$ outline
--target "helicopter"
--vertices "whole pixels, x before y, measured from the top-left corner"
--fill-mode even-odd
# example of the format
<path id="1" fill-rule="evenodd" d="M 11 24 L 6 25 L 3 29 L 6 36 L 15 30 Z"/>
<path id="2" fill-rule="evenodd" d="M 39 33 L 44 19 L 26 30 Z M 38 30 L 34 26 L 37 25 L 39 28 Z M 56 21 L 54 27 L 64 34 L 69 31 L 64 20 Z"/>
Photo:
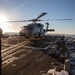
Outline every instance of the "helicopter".
<path id="1" fill-rule="evenodd" d="M 48 13 L 43 13 L 41 14 L 35 19 L 29 21 L 32 21 L 32 23 L 27 25 L 28 26 L 23 26 L 20 32 L 20 35 L 30 37 L 30 36 L 35 37 L 40 37 L 44 35 L 45 35 L 46 32 L 50 31 L 54 31 L 54 29 L 48 29 L 49 25 L 48 21 L 46 24 L 47 25 L 45 30 L 44 27 L 43 29 L 44 25 L 40 23 L 35 23 L 38 21 L 43 21 L 38 19 L 45 15 Z"/>
<path id="2" fill-rule="evenodd" d="M 13 21 L 7 21 L 10 22 L 31 22 L 29 21 L 33 22 L 31 23 L 26 26 L 26 25 L 22 27 L 20 31 L 19 30 L 19 34 L 22 36 L 29 37 L 40 37 L 44 35 L 45 35 L 46 32 L 50 31 L 54 32 L 52 31 L 55 31 L 55 29 L 49 29 L 49 23 L 48 22 L 49 20 L 42 20 L 38 19 L 47 14 L 48 13 L 44 12 L 40 14 L 37 18 L 29 20 L 25 20 Z M 46 29 L 43 28 L 44 26 L 44 24 L 40 23 L 37 23 L 37 21 L 47 21 L 46 25 L 45 23 L 46 27 Z M 73 20 L 71 19 L 49 19 L 51 20 L 49 21 L 56 20 Z"/>

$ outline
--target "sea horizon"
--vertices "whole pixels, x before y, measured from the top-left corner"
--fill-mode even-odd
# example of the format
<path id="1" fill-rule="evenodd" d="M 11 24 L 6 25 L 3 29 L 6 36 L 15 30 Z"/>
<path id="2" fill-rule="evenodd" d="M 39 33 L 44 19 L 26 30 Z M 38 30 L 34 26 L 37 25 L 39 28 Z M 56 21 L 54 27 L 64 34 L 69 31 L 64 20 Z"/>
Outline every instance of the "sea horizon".
<path id="1" fill-rule="evenodd" d="M 66 35 L 70 36 L 74 36 L 75 38 L 75 34 L 67 34 L 63 33 L 65 34 L 61 33 L 45 33 L 45 35 L 62 35 L 60 36 L 65 35 L 66 37 Z M 2 34 L 14 35 L 14 34 L 19 35 L 19 32 L 5 32 Z"/>

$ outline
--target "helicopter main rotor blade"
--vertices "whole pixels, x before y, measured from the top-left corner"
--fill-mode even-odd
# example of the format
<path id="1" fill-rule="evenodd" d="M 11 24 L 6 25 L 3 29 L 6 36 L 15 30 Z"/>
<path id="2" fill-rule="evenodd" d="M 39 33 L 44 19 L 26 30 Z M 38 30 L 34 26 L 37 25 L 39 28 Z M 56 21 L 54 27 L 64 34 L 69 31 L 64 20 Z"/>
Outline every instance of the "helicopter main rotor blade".
<path id="1" fill-rule="evenodd" d="M 29 20 L 23 20 L 11 21 L 6 21 L 9 22 L 27 22 L 34 21 L 32 22 L 41 21 L 61 21 L 70 20 L 74 20 L 72 19 L 52 19 L 44 20 L 36 19 L 33 19 Z M 39 18 L 41 16 L 40 14 Z"/>
<path id="2" fill-rule="evenodd" d="M 37 20 L 40 21 L 63 21 L 70 20 L 74 20 L 72 19 L 49 19 L 47 20 Z"/>
<path id="3" fill-rule="evenodd" d="M 74 20 L 72 19 L 49 19 L 49 21 L 54 21 L 57 20 L 55 21 L 61 20 L 59 21 L 70 20 Z"/>
<path id="4" fill-rule="evenodd" d="M 39 15 L 36 19 L 33 19 L 33 22 L 40 21 L 42 20 L 38 20 L 39 18 L 47 14 L 48 13 L 43 12 L 43 13 Z"/>
<path id="5" fill-rule="evenodd" d="M 5 21 L 8 22 L 25 22 L 36 21 L 33 19 L 29 20 L 23 20 L 11 21 Z M 35 20 L 38 21 L 46 21 L 44 20 Z"/>
<path id="6" fill-rule="evenodd" d="M 17 21 L 6 21 L 9 22 L 28 22 L 33 20 L 19 20 Z"/>
<path id="7" fill-rule="evenodd" d="M 44 12 L 36 18 L 36 20 L 43 16 L 47 14 L 47 13 Z"/>

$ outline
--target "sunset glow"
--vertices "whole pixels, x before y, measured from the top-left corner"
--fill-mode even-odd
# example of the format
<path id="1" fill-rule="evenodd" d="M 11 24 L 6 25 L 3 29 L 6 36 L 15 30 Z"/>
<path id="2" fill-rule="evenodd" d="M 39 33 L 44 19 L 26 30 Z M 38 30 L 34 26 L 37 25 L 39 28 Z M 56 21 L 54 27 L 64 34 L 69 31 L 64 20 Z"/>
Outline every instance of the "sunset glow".
<path id="1" fill-rule="evenodd" d="M 0 15 L 0 28 L 2 28 L 3 32 L 7 32 L 11 29 L 8 27 L 12 25 L 6 22 L 8 21 L 8 20 L 6 16 L 2 15 Z"/>

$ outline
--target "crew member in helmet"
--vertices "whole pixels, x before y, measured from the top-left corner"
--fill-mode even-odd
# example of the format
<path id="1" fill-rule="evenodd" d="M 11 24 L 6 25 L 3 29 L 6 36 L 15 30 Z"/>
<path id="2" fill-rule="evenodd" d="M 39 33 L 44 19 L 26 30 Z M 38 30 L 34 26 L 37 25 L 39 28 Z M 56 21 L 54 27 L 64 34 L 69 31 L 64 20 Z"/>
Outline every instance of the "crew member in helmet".
<path id="1" fill-rule="evenodd" d="M 65 54 L 66 53 L 67 55 L 67 48 L 65 44 L 65 36 L 60 37 L 62 38 L 58 38 L 57 42 L 57 46 L 58 56 L 62 55 L 60 54 Z"/>

